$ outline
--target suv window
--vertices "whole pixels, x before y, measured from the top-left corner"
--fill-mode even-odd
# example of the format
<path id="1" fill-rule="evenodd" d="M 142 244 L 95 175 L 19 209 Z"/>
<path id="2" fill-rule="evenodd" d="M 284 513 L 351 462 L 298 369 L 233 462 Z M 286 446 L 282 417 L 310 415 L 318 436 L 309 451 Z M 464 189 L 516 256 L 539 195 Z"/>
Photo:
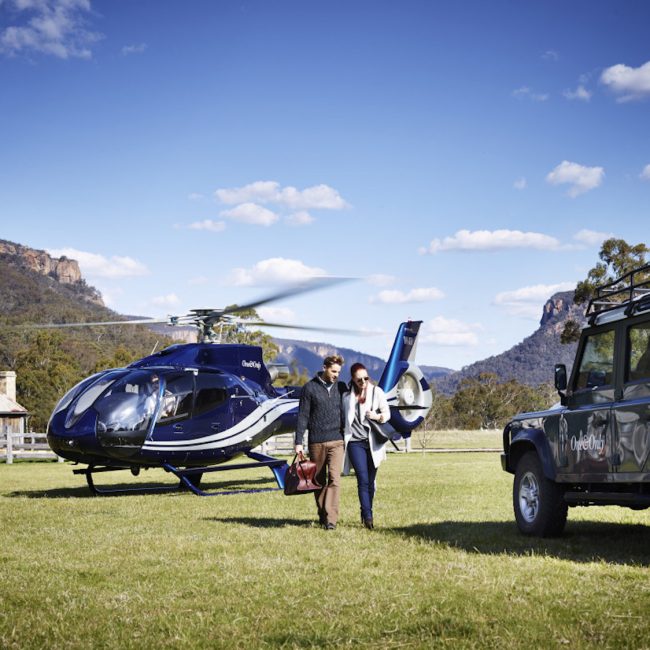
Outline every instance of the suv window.
<path id="1" fill-rule="evenodd" d="M 626 381 L 632 381 L 650 378 L 650 323 L 645 323 L 632 327 L 628 331 L 628 365 L 626 369 Z"/>
<path id="2" fill-rule="evenodd" d="M 575 389 L 577 390 L 594 388 L 613 384 L 614 368 L 614 352 L 615 330 L 609 330 L 589 336 L 586 341 L 579 367 Z"/>

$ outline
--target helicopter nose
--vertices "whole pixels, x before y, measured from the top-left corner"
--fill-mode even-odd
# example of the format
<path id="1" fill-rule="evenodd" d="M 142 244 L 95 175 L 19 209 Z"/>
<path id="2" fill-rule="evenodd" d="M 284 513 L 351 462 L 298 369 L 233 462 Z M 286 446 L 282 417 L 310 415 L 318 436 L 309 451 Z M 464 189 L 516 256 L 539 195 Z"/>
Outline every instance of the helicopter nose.
<path id="1" fill-rule="evenodd" d="M 147 432 L 139 430 L 125 430 L 121 429 L 101 430 L 98 426 L 97 434 L 97 438 L 99 442 L 103 447 L 108 448 L 120 447 L 121 448 L 131 448 L 140 449 L 144 443 Z"/>

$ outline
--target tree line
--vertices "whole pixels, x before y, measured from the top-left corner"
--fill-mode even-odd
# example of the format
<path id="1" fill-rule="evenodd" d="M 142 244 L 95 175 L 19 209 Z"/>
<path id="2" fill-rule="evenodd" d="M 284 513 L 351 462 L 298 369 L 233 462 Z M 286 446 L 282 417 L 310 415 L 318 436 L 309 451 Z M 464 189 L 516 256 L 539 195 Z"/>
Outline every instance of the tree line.
<path id="1" fill-rule="evenodd" d="M 36 308 L 49 301 L 72 320 L 81 320 L 66 296 L 41 289 L 42 295 L 30 295 L 26 301 L 24 292 L 17 292 L 18 276 L 11 278 L 9 268 L 0 279 L 1 293 L 9 298 L 0 309 L 0 320 L 5 329 L 0 328 L 0 367 L 17 371 L 17 401 L 31 413 L 29 427 L 36 432 L 45 430 L 49 416 L 56 403 L 68 389 L 92 373 L 108 368 L 122 367 L 152 352 L 153 344 L 168 345 L 171 340 L 164 340 L 141 326 L 120 326 L 110 329 L 88 328 L 84 333 L 22 329 L 17 333 L 15 327 L 19 310 L 11 309 L 11 301 L 23 300 L 30 309 L 30 320 L 37 321 Z M 522 384 L 513 379 L 503 380 L 490 371 L 462 380 L 454 394 L 449 396 L 434 392 L 433 406 L 424 425 L 431 430 L 456 429 L 493 429 L 502 427 L 514 413 L 547 409 L 558 399 L 550 383 L 533 387 Z M 586 302 L 594 293 L 596 287 L 646 264 L 648 249 L 644 244 L 630 245 L 619 239 L 608 239 L 602 245 L 598 262 L 576 289 L 578 302 Z M 254 331 L 239 327 L 233 327 L 225 331 L 225 342 L 261 345 L 266 363 L 275 358 L 278 350 L 271 337 L 258 330 Z M 289 377 L 282 383 L 290 385 L 303 385 L 309 378 L 305 372 L 293 365 Z M 563 334 L 563 340 L 576 339 L 577 329 L 569 321 Z M 252 310 L 243 317 L 259 318 Z M 88 313 L 91 308 L 87 303 L 83 305 Z"/>

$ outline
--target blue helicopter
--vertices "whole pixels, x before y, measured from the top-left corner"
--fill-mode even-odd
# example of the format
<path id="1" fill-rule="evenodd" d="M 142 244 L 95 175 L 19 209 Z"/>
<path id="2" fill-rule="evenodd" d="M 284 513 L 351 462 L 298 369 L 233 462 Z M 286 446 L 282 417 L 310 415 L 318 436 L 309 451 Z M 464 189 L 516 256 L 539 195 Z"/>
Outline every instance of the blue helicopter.
<path id="1" fill-rule="evenodd" d="M 218 343 L 214 325 L 235 322 L 233 315 L 279 298 L 324 286 L 319 280 L 247 305 L 219 310 L 196 310 L 187 316 L 158 321 L 151 319 L 126 322 L 131 323 L 166 322 L 171 325 L 194 324 L 199 330 L 202 342 L 173 345 L 122 368 L 106 370 L 85 379 L 68 391 L 55 407 L 48 424 L 47 439 L 52 450 L 62 457 L 88 466 L 73 472 L 85 475 L 90 488 L 96 495 L 142 490 L 138 488 L 104 489 L 97 486 L 92 478 L 95 473 L 128 469 L 136 477 L 141 469 L 162 468 L 180 478 L 179 486 L 202 496 L 214 495 L 201 489 L 200 482 L 204 473 L 263 465 L 271 468 L 279 488 L 283 487 L 287 462 L 253 450 L 273 435 L 295 431 L 301 387 L 277 387 L 272 384 L 278 373 L 278 366 L 264 364 L 260 346 Z M 432 403 L 431 390 L 421 371 L 415 364 L 416 343 L 421 321 L 408 321 L 399 326 L 395 342 L 379 383 L 387 395 L 395 437 L 407 437 L 424 419 Z M 222 464 L 242 454 L 251 461 L 243 464 Z M 248 325 L 287 327 L 280 324 L 247 321 Z M 124 324 L 125 321 L 105 322 L 82 325 Z"/>

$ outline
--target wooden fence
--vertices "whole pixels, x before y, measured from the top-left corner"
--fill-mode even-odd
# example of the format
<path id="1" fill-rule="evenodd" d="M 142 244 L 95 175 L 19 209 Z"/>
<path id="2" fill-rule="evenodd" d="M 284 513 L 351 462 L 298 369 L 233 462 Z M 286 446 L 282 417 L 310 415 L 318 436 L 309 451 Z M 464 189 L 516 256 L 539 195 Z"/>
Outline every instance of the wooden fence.
<path id="1" fill-rule="evenodd" d="M 271 455 L 293 455 L 294 451 L 294 433 L 282 434 L 270 438 L 254 450 Z M 398 450 L 391 445 L 387 445 L 386 450 L 389 452 L 399 451 L 406 452 L 411 452 L 411 442 L 409 438 L 408 440 L 401 440 L 397 442 Z"/>
<path id="2" fill-rule="evenodd" d="M 46 433 L 17 433 L 5 431 L 0 431 L 0 461 L 4 459 L 10 465 L 15 458 L 38 460 L 38 459 L 55 459 L 62 463 L 64 459 L 52 452 L 46 441 Z M 265 454 L 291 456 L 294 452 L 294 433 L 289 433 L 271 437 L 254 450 Z M 388 452 L 398 451 L 403 452 L 419 451 L 428 452 L 496 452 L 502 450 L 489 448 L 429 448 L 425 449 L 411 448 L 411 439 L 397 441 L 398 450 L 390 444 L 385 447 Z"/>
<path id="3" fill-rule="evenodd" d="M 4 458 L 5 462 L 10 465 L 14 459 L 29 459 L 33 460 L 48 459 L 54 459 L 62 463 L 64 459 L 58 456 L 52 451 L 47 443 L 45 433 L 17 433 L 9 431 L 5 427 L 5 430 L 0 432 L 0 459 Z"/>

